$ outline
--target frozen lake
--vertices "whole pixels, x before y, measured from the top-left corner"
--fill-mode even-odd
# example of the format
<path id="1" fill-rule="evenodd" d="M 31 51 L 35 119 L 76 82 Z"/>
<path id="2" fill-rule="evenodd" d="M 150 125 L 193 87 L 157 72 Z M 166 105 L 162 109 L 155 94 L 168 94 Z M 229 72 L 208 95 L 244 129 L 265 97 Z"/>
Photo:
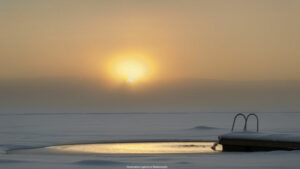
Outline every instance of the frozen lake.
<path id="1" fill-rule="evenodd" d="M 89 153 L 72 155 L 68 154 L 51 154 L 19 153 L 7 154 L 7 150 L 29 148 L 36 148 L 66 144 L 86 143 L 109 142 L 124 142 L 150 140 L 195 140 L 212 141 L 217 140 L 218 135 L 229 132 L 231 127 L 233 118 L 236 113 L 78 113 L 74 114 L 70 113 L 49 114 L 45 113 L 39 114 L 0 114 L 0 143 L 1 147 L 0 164 L 0 168 L 20 168 L 24 169 L 41 168 L 123 168 L 152 166 L 174 168 L 288 168 L 299 168 L 300 151 L 276 151 L 272 152 L 234 153 L 224 153 L 164 154 L 97 154 Z M 260 120 L 260 128 L 262 132 L 277 133 L 282 133 L 294 135 L 299 135 L 300 131 L 299 120 L 300 122 L 300 113 L 258 113 Z M 255 121 L 250 120 L 248 126 L 249 130 L 255 130 Z M 241 121 L 237 121 L 236 127 L 242 129 Z M 147 150 L 154 151 L 154 147 L 149 146 Z M 105 147 L 99 146 L 99 151 L 105 150 Z M 196 147 L 187 147 L 189 149 L 194 151 Z M 158 150 L 163 145 L 155 145 Z M 148 145 L 139 145 L 143 147 Z M 137 149 L 138 147 L 132 146 Z"/>

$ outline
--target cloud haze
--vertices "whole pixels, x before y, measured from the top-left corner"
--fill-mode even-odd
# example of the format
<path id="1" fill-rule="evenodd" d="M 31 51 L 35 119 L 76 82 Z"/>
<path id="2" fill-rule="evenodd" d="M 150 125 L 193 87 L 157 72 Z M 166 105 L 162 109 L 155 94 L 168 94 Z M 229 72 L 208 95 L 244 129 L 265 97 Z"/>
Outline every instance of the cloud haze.
<path id="1" fill-rule="evenodd" d="M 247 111 L 263 111 L 267 112 L 276 111 L 296 111 L 300 109 L 298 102 L 300 98 L 300 81 L 294 81 L 232 81 L 204 80 L 187 80 L 176 82 L 167 82 L 154 86 L 153 85 L 142 88 L 135 88 L 127 83 L 121 84 L 116 88 L 107 90 L 107 87 L 95 82 L 78 80 L 64 80 L 60 79 L 50 80 L 32 79 L 29 81 L 1 81 L 0 90 L 0 109 L 1 113 L 21 113 L 74 112 L 202 112 Z"/>

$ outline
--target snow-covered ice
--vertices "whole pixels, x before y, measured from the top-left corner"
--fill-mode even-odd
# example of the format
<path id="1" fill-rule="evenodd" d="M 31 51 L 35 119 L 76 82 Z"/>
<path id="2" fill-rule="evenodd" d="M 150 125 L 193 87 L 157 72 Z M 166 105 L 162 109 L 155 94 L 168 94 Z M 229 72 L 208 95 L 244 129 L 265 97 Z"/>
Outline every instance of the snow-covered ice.
<path id="1" fill-rule="evenodd" d="M 183 113 L 72 113 L 67 113 L 49 114 L 45 113 L 23 114 L 0 114 L 0 168 L 40 169 L 41 168 L 106 168 L 110 169 L 117 168 L 143 167 L 158 166 L 172 168 L 185 168 L 189 169 L 204 168 L 293 168 L 299 168 L 300 164 L 300 151 L 250 152 L 252 153 L 242 152 L 226 152 L 211 154 L 150 154 L 138 155 L 134 154 L 128 155 L 117 154 L 105 155 L 89 155 L 85 154 L 67 155 L 15 154 L 7 154 L 6 150 L 25 148 L 35 148 L 63 144 L 103 142 L 112 141 L 164 140 L 192 139 L 199 140 L 217 140 L 218 136 L 229 132 L 231 128 L 233 118 L 236 113 L 189 113 L 187 112 Z M 258 113 L 260 120 L 260 131 L 268 133 L 284 134 L 295 137 L 300 133 L 300 113 Z M 247 128 L 255 130 L 255 123 L 250 121 Z M 243 122 L 238 120 L 236 124 L 236 129 L 241 128 Z"/>

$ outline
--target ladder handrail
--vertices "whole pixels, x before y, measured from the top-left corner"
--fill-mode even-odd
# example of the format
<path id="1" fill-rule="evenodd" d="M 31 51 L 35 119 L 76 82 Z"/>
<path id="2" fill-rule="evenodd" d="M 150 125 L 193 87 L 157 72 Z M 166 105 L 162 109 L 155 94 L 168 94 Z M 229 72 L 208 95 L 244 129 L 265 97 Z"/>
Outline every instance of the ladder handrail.
<path id="1" fill-rule="evenodd" d="M 247 119 L 245 115 L 243 113 L 239 113 L 235 115 L 234 120 L 232 126 L 231 132 L 233 132 L 235 124 L 237 117 L 242 116 L 243 117 L 245 121 L 243 130 L 246 131 L 246 123 Z"/>
<path id="2" fill-rule="evenodd" d="M 256 124 L 257 128 L 256 131 L 259 132 L 259 121 L 258 117 L 255 113 L 251 113 L 247 115 L 245 123 L 245 130 L 247 130 L 247 127 L 248 119 L 250 116 L 254 116 L 256 118 L 257 126 Z"/>

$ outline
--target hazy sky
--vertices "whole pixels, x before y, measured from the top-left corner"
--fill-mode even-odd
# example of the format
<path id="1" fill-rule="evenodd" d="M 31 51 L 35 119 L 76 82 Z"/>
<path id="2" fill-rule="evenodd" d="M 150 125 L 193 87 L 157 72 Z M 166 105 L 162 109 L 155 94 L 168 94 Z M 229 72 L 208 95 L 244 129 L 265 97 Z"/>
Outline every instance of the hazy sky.
<path id="1" fill-rule="evenodd" d="M 245 1 L 235 0 L 214 0 L 106 0 L 0 0 L 0 78 L 1 82 L 0 91 L 1 111 L 43 110 L 54 109 L 68 111 L 151 111 L 200 111 L 263 110 L 267 111 L 286 110 L 296 111 L 300 108 L 292 99 L 300 99 L 298 83 L 300 79 L 300 0 L 251 0 Z M 135 84 L 143 87 L 142 91 L 135 91 L 135 95 L 128 93 L 126 85 L 119 83 L 117 89 L 107 88 L 112 75 L 106 72 L 105 68 L 109 63 L 111 59 L 125 54 L 137 57 L 147 57 L 146 62 L 151 62 L 149 69 L 153 69 L 155 73 L 143 84 Z M 215 79 L 208 84 L 225 84 L 209 89 L 205 86 L 201 85 L 202 81 L 196 79 Z M 252 85 L 244 85 L 239 81 L 256 81 L 254 91 L 249 89 Z M 243 100 L 243 92 L 251 95 L 250 100 Z M 274 84 L 274 80 L 285 80 L 284 85 Z M 223 101 L 234 95 L 236 102 Z M 228 81 L 234 81 L 233 85 L 228 87 Z M 52 85 L 44 84 L 50 80 Z M 78 100 L 71 101 L 78 95 Z M 60 81 L 69 81 L 64 84 Z M 85 99 L 80 99 L 83 94 Z M 98 93 L 93 90 L 102 91 Z"/>

